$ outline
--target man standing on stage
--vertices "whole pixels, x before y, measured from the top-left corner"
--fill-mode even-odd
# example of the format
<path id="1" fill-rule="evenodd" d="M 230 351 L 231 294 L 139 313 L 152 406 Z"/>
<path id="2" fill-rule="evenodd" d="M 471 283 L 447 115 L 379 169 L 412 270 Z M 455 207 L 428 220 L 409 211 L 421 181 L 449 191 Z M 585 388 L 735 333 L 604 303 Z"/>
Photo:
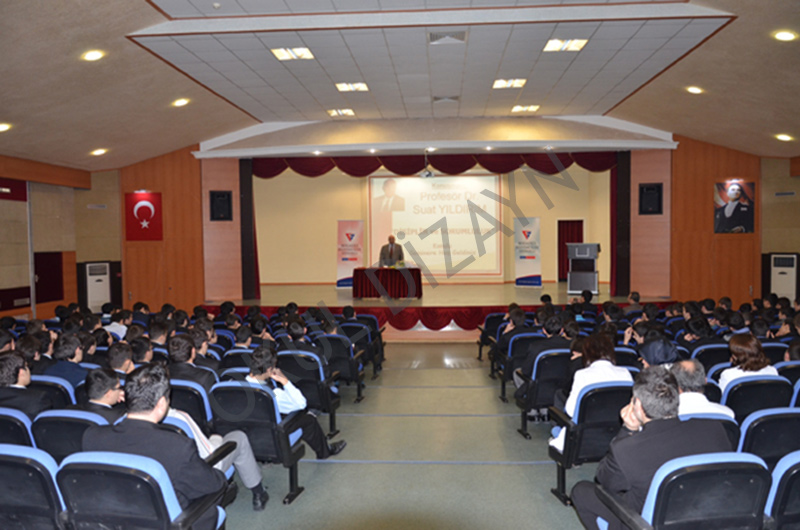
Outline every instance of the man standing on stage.
<path id="1" fill-rule="evenodd" d="M 387 244 L 381 247 L 379 258 L 380 266 L 390 267 L 395 265 L 399 261 L 403 261 L 404 257 L 403 250 L 400 245 L 395 243 L 395 238 L 393 235 L 389 235 Z"/>

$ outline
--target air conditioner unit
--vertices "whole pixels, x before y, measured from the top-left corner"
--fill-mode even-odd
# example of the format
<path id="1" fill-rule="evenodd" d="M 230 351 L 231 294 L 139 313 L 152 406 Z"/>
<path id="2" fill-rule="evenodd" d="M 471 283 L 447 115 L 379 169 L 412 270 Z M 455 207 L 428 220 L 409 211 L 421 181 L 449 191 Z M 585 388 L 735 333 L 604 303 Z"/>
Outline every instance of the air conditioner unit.
<path id="1" fill-rule="evenodd" d="M 797 255 L 791 254 L 782 255 L 774 253 L 771 257 L 771 291 L 781 297 L 787 297 L 791 300 L 796 299 L 797 287 Z"/>
<path id="2" fill-rule="evenodd" d="M 103 304 L 107 303 L 111 301 L 110 283 L 110 264 L 106 262 L 104 263 L 86 263 L 86 276 L 87 304 L 90 310 L 94 312 L 100 312 Z"/>

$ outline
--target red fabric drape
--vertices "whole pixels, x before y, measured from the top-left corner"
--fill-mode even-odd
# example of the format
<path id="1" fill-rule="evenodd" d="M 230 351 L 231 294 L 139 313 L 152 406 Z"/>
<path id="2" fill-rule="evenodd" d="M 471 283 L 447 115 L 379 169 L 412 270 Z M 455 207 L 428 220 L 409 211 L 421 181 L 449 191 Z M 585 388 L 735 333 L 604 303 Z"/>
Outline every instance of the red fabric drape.
<path id="1" fill-rule="evenodd" d="M 384 167 L 390 171 L 398 175 L 411 175 L 421 172 L 425 167 L 425 157 L 422 155 L 410 155 L 408 156 L 385 156 L 379 157 Z"/>
<path id="2" fill-rule="evenodd" d="M 332 158 L 335 165 L 343 172 L 351 176 L 358 177 L 364 177 L 370 175 L 381 167 L 381 161 L 376 157 L 368 157 L 336 157 Z"/>
<path id="3" fill-rule="evenodd" d="M 583 168 L 592 172 L 597 172 L 606 171 L 616 166 L 617 162 L 616 152 L 611 151 L 609 152 L 583 152 L 571 153 L 572 159 Z"/>
<path id="4" fill-rule="evenodd" d="M 557 250 L 558 256 L 558 281 L 566 280 L 569 269 L 569 262 L 567 248 L 567 243 L 583 243 L 583 220 L 559 220 L 557 229 L 558 233 L 558 246 Z"/>
<path id="5" fill-rule="evenodd" d="M 286 162 L 283 158 L 254 158 L 252 161 L 252 170 L 254 175 L 260 178 L 271 178 L 275 177 L 284 171 L 288 166 Z"/>
<path id="6" fill-rule="evenodd" d="M 480 155 L 476 155 L 475 158 L 480 165 L 491 172 L 500 174 L 509 173 L 517 169 L 522 165 L 523 161 L 521 156 L 517 154 L 484 154 Z"/>
<path id="7" fill-rule="evenodd" d="M 523 154 L 522 157 L 525 163 L 530 167 L 535 170 L 545 174 L 552 175 L 558 173 L 563 169 L 567 168 L 573 164 L 573 159 L 568 153 L 536 153 L 534 154 Z M 556 164 L 553 159 L 557 159 L 560 164 Z"/>
<path id="8" fill-rule="evenodd" d="M 308 177 L 317 177 L 325 174 L 333 169 L 335 165 L 332 159 L 327 157 L 316 157 L 312 158 L 306 157 L 298 157 L 296 158 L 286 158 L 285 160 L 289 167 L 295 172 Z"/>
<path id="9" fill-rule="evenodd" d="M 477 163 L 474 156 L 470 155 L 429 155 L 428 160 L 433 167 L 439 171 L 451 175 L 457 175 L 465 172 L 474 167 Z"/>
<path id="10" fill-rule="evenodd" d="M 618 174 L 616 166 L 610 170 L 610 243 L 611 249 L 609 249 L 611 253 L 610 258 L 610 285 L 609 294 L 612 296 L 617 296 L 617 218 L 618 196 L 617 198 Z"/>

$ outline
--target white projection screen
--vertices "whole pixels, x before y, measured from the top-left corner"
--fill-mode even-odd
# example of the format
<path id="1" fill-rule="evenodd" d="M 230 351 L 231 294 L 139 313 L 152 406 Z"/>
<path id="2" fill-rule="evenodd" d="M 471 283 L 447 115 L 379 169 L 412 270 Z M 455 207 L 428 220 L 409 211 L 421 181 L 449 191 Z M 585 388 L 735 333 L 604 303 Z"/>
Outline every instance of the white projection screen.
<path id="1" fill-rule="evenodd" d="M 404 248 L 405 266 L 425 268 L 437 277 L 452 277 L 465 259 L 469 263 L 456 273 L 465 276 L 479 276 L 498 275 L 502 274 L 501 241 L 502 233 L 498 231 L 501 221 L 501 204 L 480 192 L 486 190 L 500 197 L 500 176 L 487 174 L 464 175 L 423 178 L 418 176 L 404 177 L 374 176 L 369 179 L 370 262 L 377 265 L 381 247 L 387 243 L 388 235 L 393 234 Z M 474 219 L 484 239 L 482 246 L 475 240 Z M 409 245 L 415 249 L 420 259 L 416 261 L 409 249 Z M 474 209 L 471 215 L 468 200 L 484 212 Z M 442 233 L 447 230 L 447 239 Z"/>

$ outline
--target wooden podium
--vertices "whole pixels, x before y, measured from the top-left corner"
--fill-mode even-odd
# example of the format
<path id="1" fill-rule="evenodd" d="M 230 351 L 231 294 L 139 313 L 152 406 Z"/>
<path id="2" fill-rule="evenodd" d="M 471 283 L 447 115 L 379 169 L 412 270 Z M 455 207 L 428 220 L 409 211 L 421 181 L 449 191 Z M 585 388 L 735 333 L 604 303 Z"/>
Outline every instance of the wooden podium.
<path id="1" fill-rule="evenodd" d="M 599 290 L 598 273 L 596 267 L 597 258 L 600 251 L 600 245 L 597 243 L 567 243 L 569 263 L 569 269 L 567 281 L 567 294 L 579 294 L 584 290 L 588 290 L 595 294 L 599 294 Z"/>

